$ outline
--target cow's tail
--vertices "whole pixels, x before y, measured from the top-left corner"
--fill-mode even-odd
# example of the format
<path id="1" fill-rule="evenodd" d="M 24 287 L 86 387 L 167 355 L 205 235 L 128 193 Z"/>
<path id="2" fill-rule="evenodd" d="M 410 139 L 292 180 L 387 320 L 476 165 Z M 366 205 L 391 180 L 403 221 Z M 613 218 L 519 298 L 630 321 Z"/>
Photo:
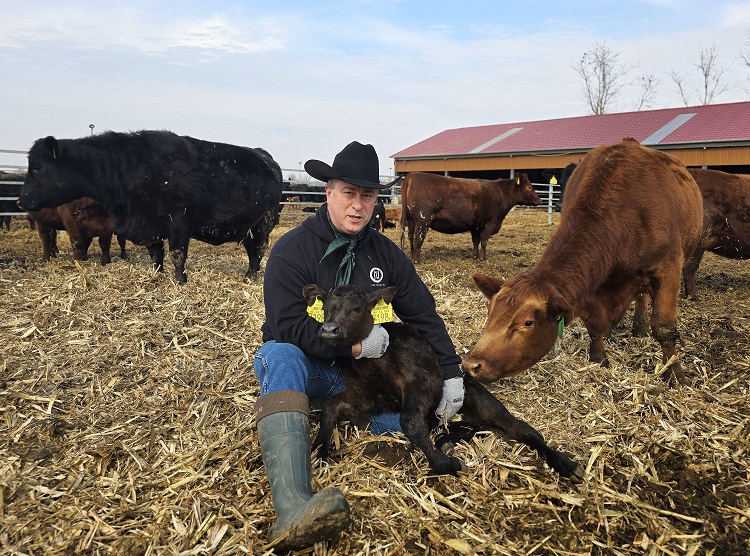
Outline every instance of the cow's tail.
<path id="1" fill-rule="evenodd" d="M 400 246 L 403 251 L 404 249 L 404 238 L 406 226 L 407 194 L 408 185 L 410 181 L 410 176 L 408 175 L 401 179 L 401 208 L 400 225 L 401 229 L 400 240 Z"/>

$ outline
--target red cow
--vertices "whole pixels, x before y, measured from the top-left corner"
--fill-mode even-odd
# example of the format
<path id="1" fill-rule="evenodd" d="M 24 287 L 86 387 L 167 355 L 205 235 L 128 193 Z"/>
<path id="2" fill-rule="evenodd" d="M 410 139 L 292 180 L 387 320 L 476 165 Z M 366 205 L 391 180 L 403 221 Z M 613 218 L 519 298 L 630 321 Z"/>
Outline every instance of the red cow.
<path id="1" fill-rule="evenodd" d="M 483 382 L 517 374 L 529 368 L 549 351 L 567 323 L 577 316 L 583 319 L 590 336 L 590 357 L 593 362 L 608 363 L 603 341 L 637 294 L 648 293 L 652 298 L 651 329 L 662 350 L 663 363 L 676 355 L 676 342 L 679 337 L 676 325 L 681 269 L 698 244 L 703 220 L 702 198 L 695 181 L 678 159 L 665 153 L 643 147 L 634 139 L 627 138 L 617 145 L 592 149 L 568 180 L 564 209 L 559 226 L 532 270 L 505 281 L 475 273 L 472 277 L 478 288 L 490 299 L 489 314 L 485 330 L 473 349 L 464 357 L 464 370 Z M 681 384 L 686 381 L 679 361 L 675 361 L 662 376 L 668 381 L 674 376 Z"/>
<path id="2" fill-rule="evenodd" d="M 421 248 L 427 232 L 431 228 L 439 232 L 450 234 L 471 231 L 473 246 L 472 256 L 486 260 L 486 246 L 490 237 L 498 232 L 507 213 L 517 204 L 538 205 L 541 200 L 526 175 L 519 172 L 516 178 L 492 180 L 447 177 L 434 174 L 414 172 L 406 176 L 401 183 L 402 204 L 401 227 L 401 247 L 404 248 L 404 231 L 407 226 L 412 258 L 415 263 L 420 263 Z"/>
<path id="3" fill-rule="evenodd" d="M 696 285 L 696 273 L 706 250 L 721 256 L 732 259 L 750 259 L 750 175 L 737 175 L 715 170 L 697 169 L 688 170 L 694 178 L 702 194 L 704 210 L 704 233 L 698 246 L 683 268 L 684 292 L 686 297 L 697 300 Z"/>
<path id="4" fill-rule="evenodd" d="M 58 252 L 56 241 L 57 230 L 64 230 L 68 233 L 73 251 L 73 260 L 88 260 L 88 249 L 94 237 L 98 237 L 101 250 L 101 264 L 105 265 L 111 262 L 110 251 L 111 240 L 114 232 L 114 220 L 102 205 L 90 198 L 85 197 L 57 207 L 27 212 L 28 217 L 36 224 L 37 230 L 42 243 L 42 253 L 44 261 L 49 261 L 50 257 L 56 257 Z M 121 258 L 126 258 L 125 239 L 118 236 Z"/>

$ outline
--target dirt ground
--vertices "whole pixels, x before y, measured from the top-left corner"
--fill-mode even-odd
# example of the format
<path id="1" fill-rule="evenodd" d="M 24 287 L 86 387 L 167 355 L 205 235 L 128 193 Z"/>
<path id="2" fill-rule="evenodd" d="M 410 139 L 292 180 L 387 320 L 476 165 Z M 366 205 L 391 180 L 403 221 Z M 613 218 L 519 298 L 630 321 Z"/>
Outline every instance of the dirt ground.
<path id="1" fill-rule="evenodd" d="M 59 237 L 60 257 L 48 264 L 41 261 L 39 240 L 22 219 L 14 219 L 12 230 L 0 236 L 0 553 L 26 555 L 115 554 L 271 554 L 265 535 L 275 519 L 251 410 L 259 390 L 251 365 L 263 317 L 261 283 L 242 283 L 247 264 L 243 247 L 233 244 L 216 247 L 192 241 L 187 262 L 188 284 L 180 286 L 167 274 L 153 273 L 144 248 L 128 244 L 129 258 L 101 268 L 96 242 L 90 260 L 74 264 L 67 238 Z M 469 470 L 457 477 L 430 475 L 424 457 L 401 438 L 382 439 L 344 423 L 339 429 L 338 448 L 327 463 L 314 461 L 315 489 L 336 485 L 344 491 L 353 509 L 353 525 L 332 543 L 323 543 L 299 554 L 346 555 L 560 554 L 738 555 L 750 553 L 750 261 L 732 261 L 708 254 L 698 273 L 699 302 L 680 301 L 678 352 L 691 385 L 677 389 L 667 388 L 658 376 L 660 349 L 653 339 L 630 336 L 630 313 L 607 344 L 612 367 L 604 369 L 587 361 L 588 338 L 580 320 L 573 323 L 551 354 L 524 374 L 497 382 L 491 389 L 511 411 L 540 430 L 551 445 L 569 453 L 586 472 L 580 486 L 560 478 L 526 447 L 484 432 L 455 450 Z M 432 291 L 459 353 L 469 350 L 483 329 L 487 305 L 469 279 L 474 270 L 507 277 L 532 268 L 555 225 L 547 226 L 546 216 L 510 214 L 499 234 L 489 241 L 487 262 L 472 260 L 470 235 L 428 234 L 418 271 Z M 273 233 L 272 241 L 296 222 L 287 216 Z M 400 228 L 385 231 L 398 243 Z"/>

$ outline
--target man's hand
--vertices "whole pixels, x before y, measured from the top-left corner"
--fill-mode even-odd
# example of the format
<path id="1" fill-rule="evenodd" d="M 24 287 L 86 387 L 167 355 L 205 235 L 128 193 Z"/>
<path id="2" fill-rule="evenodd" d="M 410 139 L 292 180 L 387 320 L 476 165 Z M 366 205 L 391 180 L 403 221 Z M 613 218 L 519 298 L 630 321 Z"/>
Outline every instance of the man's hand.
<path id="1" fill-rule="evenodd" d="M 380 325 L 376 324 L 366 338 L 362 340 L 360 345 L 361 351 L 357 349 L 357 345 L 352 347 L 352 353 L 355 359 L 366 358 L 380 358 L 386 351 L 389 345 L 389 336 L 387 331 Z"/>
<path id="2" fill-rule="evenodd" d="M 436 415 L 440 418 L 442 422 L 446 422 L 454 416 L 462 407 L 464 400 L 464 382 L 462 377 L 454 377 L 444 381 L 442 392 L 442 398 L 436 410 Z"/>

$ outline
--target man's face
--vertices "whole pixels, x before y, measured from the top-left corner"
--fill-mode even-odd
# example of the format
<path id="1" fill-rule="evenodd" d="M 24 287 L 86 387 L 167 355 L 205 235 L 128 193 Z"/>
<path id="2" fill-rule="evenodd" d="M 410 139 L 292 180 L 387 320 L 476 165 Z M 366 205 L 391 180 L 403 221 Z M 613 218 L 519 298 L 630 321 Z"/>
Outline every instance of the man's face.
<path id="1" fill-rule="evenodd" d="M 377 199 L 377 189 L 356 186 L 340 180 L 334 180 L 332 185 L 326 185 L 326 199 L 328 206 L 328 211 L 333 225 L 340 231 L 353 236 L 368 225 Z"/>

